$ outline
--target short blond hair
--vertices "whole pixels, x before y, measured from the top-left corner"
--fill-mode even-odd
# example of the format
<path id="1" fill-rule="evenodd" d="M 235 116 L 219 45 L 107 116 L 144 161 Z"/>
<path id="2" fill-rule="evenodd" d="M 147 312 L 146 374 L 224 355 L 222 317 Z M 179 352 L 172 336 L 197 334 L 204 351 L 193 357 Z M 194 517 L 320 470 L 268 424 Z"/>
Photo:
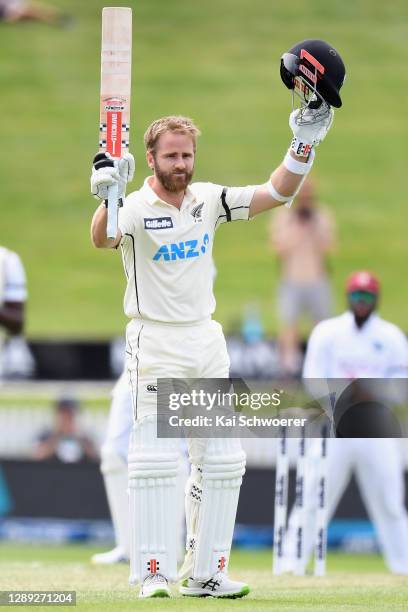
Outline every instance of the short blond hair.
<path id="1" fill-rule="evenodd" d="M 151 123 L 144 135 L 144 140 L 146 151 L 154 153 L 159 137 L 166 132 L 171 132 L 190 135 L 192 138 L 195 152 L 196 148 L 197 138 L 201 133 L 199 129 L 190 118 L 182 116 L 167 116 L 158 119 Z"/>

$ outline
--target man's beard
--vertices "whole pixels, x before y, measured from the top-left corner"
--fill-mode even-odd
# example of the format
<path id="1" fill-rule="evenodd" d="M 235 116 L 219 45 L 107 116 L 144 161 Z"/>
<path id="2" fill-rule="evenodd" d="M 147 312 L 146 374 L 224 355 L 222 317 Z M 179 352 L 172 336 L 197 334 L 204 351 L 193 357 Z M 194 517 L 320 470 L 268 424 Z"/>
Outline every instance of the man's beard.
<path id="1" fill-rule="evenodd" d="M 194 171 L 194 167 L 191 172 L 184 171 L 183 174 L 176 174 L 174 171 L 170 172 L 165 172 L 161 170 L 160 166 L 155 159 L 155 164 L 154 168 L 155 174 L 158 179 L 167 192 L 176 193 L 185 190 L 191 181 Z"/>
<path id="2" fill-rule="evenodd" d="M 352 311 L 356 325 L 359 329 L 365 325 L 365 324 L 371 316 L 373 314 L 374 308 L 369 308 L 371 309 L 361 312 L 357 311 L 353 309 L 352 310 Z"/>

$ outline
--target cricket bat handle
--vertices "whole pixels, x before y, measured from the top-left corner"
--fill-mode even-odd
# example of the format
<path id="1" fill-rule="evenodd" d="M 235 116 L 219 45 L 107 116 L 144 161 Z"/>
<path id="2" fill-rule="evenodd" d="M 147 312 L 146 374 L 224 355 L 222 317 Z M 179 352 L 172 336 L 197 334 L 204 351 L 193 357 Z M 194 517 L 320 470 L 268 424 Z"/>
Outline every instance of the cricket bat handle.
<path id="1" fill-rule="evenodd" d="M 111 240 L 116 239 L 118 226 L 118 184 L 108 187 L 107 229 L 107 238 Z"/>

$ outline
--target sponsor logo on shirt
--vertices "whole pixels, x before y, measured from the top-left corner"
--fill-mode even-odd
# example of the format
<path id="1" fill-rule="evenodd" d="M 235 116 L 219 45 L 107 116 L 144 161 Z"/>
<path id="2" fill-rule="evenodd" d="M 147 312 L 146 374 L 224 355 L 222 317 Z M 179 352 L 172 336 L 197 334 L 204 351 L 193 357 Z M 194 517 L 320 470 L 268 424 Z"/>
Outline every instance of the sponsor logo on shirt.
<path id="1" fill-rule="evenodd" d="M 157 385 L 153 384 L 148 384 L 146 388 L 148 393 L 157 393 Z"/>
<path id="2" fill-rule="evenodd" d="M 200 244 L 198 240 L 190 240 L 162 245 L 157 251 L 153 257 L 153 261 L 167 261 L 184 260 L 198 257 L 201 255 L 206 253 L 207 247 L 210 241 L 208 233 L 205 233 Z"/>
<path id="3" fill-rule="evenodd" d="M 160 217 L 158 218 L 144 218 L 144 228 L 150 230 L 159 230 L 164 229 L 173 228 L 173 222 L 171 217 Z"/>

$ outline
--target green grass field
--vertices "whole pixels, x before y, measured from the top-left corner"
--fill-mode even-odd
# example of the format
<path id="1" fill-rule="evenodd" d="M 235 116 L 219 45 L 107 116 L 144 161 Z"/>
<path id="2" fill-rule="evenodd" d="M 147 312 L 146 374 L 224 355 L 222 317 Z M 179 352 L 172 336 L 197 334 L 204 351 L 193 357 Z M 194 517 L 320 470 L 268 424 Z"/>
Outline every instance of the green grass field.
<path id="1" fill-rule="evenodd" d="M 380 0 L 315 0 L 280 3 L 267 0 L 213 0 L 189 2 L 182 0 L 130 0 L 116 4 L 131 5 L 134 11 L 134 83 L 132 105 L 132 148 L 138 163 L 135 188 L 146 174 L 141 135 L 155 117 L 172 113 L 190 114 L 202 129 L 195 178 L 228 184 L 262 183 L 282 158 L 291 137 L 287 123 L 291 97 L 278 79 L 279 56 L 293 43 L 307 37 L 323 37 L 341 50 L 349 71 L 343 91 L 344 107 L 337 112 L 333 130 L 318 152 L 314 172 L 322 201 L 334 212 L 338 225 L 338 246 L 332 262 L 338 309 L 343 307 L 342 288 L 346 273 L 357 267 L 370 267 L 380 275 L 384 283 L 383 314 L 408 330 L 407 285 L 403 282 L 406 253 L 406 163 L 408 74 L 405 60 L 408 31 L 408 4 L 403 0 L 387 3 Z M 118 253 L 94 251 L 89 242 L 89 223 L 96 203 L 89 195 L 89 167 L 98 139 L 100 12 L 104 2 L 97 0 L 52 0 L 76 18 L 76 26 L 64 31 L 37 24 L 0 25 L 0 84 L 3 95 L 1 167 L 2 207 L 0 242 L 20 252 L 27 269 L 30 292 L 28 332 L 30 337 L 106 337 L 123 332 L 122 300 L 124 277 Z M 276 261 L 267 248 L 267 215 L 249 224 L 238 224 L 220 229 L 216 243 L 218 318 L 228 331 L 240 318 L 245 303 L 258 301 L 268 331 L 275 331 L 274 297 L 277 275 Z"/>
<path id="2" fill-rule="evenodd" d="M 0 590 L 77 590 L 77 608 L 84 610 L 118 611 L 133 610 L 139 611 L 164 609 L 177 610 L 222 611 L 236 609 L 250 611 L 279 610 L 279 612 L 309 610 L 337 611 L 346 609 L 355 612 L 371 609 L 385 611 L 406 609 L 408 594 L 408 584 L 406 578 L 391 575 L 386 572 L 381 558 L 376 556 L 331 554 L 328 560 L 328 574 L 326 578 L 304 577 L 273 577 L 271 571 L 271 551 L 234 551 L 231 560 L 231 576 L 249 582 L 252 591 L 247 598 L 237 601 L 181 598 L 174 587 L 175 600 L 159 600 L 141 601 L 137 599 L 138 590 L 127 585 L 128 568 L 124 566 L 108 567 L 95 567 L 89 564 L 90 555 L 97 550 L 87 546 L 40 547 L 36 546 L 0 545 Z"/>

